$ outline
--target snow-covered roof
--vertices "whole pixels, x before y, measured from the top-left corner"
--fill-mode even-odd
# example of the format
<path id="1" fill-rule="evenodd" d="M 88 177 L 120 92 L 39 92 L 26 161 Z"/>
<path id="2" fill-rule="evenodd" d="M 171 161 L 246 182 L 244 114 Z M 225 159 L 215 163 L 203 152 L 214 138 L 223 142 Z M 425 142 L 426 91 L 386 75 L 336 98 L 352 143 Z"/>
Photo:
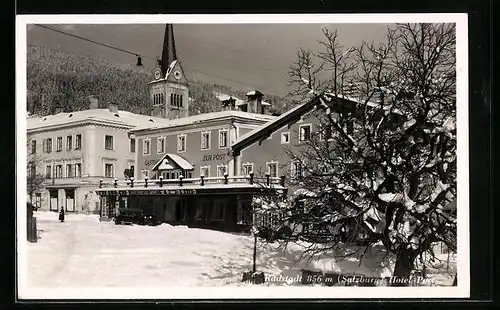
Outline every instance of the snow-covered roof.
<path id="1" fill-rule="evenodd" d="M 39 116 L 33 116 L 27 117 L 27 130 L 31 130 L 42 129 L 46 127 L 51 127 L 89 121 L 106 123 L 110 123 L 118 126 L 122 126 L 132 128 L 138 126 L 145 126 L 151 124 L 163 123 L 167 121 L 166 119 L 119 110 L 116 112 L 112 112 L 108 109 L 90 109 L 86 110 L 66 113 L 60 113 L 41 117 Z"/>
<path id="2" fill-rule="evenodd" d="M 277 117 L 272 121 L 265 124 L 239 137 L 239 139 L 235 141 L 235 145 L 236 145 L 240 142 L 247 139 L 252 136 L 255 135 L 260 132 L 265 131 L 270 128 L 276 123 L 280 122 L 281 120 L 286 119 L 297 112 L 298 111 L 302 109 L 307 105 L 311 105 L 314 100 L 312 100 L 298 105 Z"/>
<path id="3" fill-rule="evenodd" d="M 167 159 L 168 158 L 169 158 L 177 164 L 181 169 L 186 170 L 192 170 L 194 169 L 192 165 L 185 159 L 177 154 L 167 153 L 156 163 L 152 170 L 154 171 L 158 170 L 162 170 L 173 169 L 174 167 L 170 165 Z"/>
<path id="4" fill-rule="evenodd" d="M 253 90 L 248 92 L 245 94 L 248 96 L 260 96 L 264 95 L 259 91 L 257 90 Z"/>
<path id="5" fill-rule="evenodd" d="M 245 101 L 238 98 L 234 96 L 229 95 L 221 93 L 220 94 L 216 94 L 217 99 L 221 101 L 225 101 L 227 100 L 234 99 L 236 103 L 236 105 L 240 105 L 245 102 Z"/>
<path id="6" fill-rule="evenodd" d="M 237 148 L 240 146 L 248 145 L 248 141 L 252 139 L 251 136 L 257 136 L 261 133 L 263 133 L 281 128 L 286 121 L 293 118 L 298 115 L 302 115 L 307 113 L 316 105 L 320 103 L 319 97 L 308 98 L 304 103 L 298 105 L 284 113 L 272 121 L 265 124 L 241 136 L 233 145 Z M 330 93 L 326 93 L 324 97 L 329 98 L 335 97 L 341 99 L 353 102 L 357 104 L 364 104 L 364 102 L 356 98 L 343 95 L 335 95 Z M 377 103 L 371 102 L 367 102 L 367 106 L 377 107 L 381 106 Z M 243 141 L 248 140 L 247 143 Z M 395 113 L 399 113 L 396 110 Z"/>
<path id="7" fill-rule="evenodd" d="M 237 100 L 236 106 L 239 106 L 248 104 L 248 101 L 240 101 L 238 102 Z M 261 104 L 265 106 L 270 106 L 271 104 L 265 101 L 261 101 Z"/>
<path id="8" fill-rule="evenodd" d="M 130 131 L 135 132 L 146 130 L 151 130 L 167 128 L 190 125 L 200 123 L 227 118 L 235 117 L 249 120 L 259 122 L 266 122 L 274 120 L 277 117 L 269 115 L 245 112 L 241 111 L 222 111 L 218 112 L 205 113 L 181 118 L 170 120 L 164 120 L 160 123 L 145 124 L 144 126 L 138 126 Z"/>
<path id="9" fill-rule="evenodd" d="M 324 93 L 327 95 L 343 99 L 360 104 L 365 104 L 370 107 L 375 108 L 380 108 L 381 104 L 378 102 L 369 101 L 361 99 L 361 98 L 349 96 L 344 94 L 335 96 L 333 93 Z M 386 105 L 382 107 L 384 110 L 388 110 L 392 107 L 390 105 Z M 397 109 L 393 109 L 393 111 L 391 112 L 398 114 L 403 114 Z"/>
<path id="10" fill-rule="evenodd" d="M 218 100 L 223 101 L 233 99 L 235 100 L 235 104 L 236 106 L 240 106 L 248 104 L 248 101 L 243 100 L 238 98 L 234 96 L 221 93 L 217 93 L 216 96 Z M 261 104 L 265 106 L 270 106 L 271 104 L 265 101 L 261 101 Z"/>
<path id="11" fill-rule="evenodd" d="M 177 62 L 177 60 L 173 60 L 169 66 L 166 73 L 165 78 L 166 80 L 172 71 Z"/>

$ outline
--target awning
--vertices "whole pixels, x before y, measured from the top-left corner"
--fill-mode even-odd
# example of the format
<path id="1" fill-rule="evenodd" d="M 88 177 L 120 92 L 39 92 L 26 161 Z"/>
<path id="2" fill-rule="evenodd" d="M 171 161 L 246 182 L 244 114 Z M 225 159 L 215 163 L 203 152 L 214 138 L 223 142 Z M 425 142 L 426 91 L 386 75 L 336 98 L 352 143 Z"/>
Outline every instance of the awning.
<path id="1" fill-rule="evenodd" d="M 167 153 L 155 164 L 152 170 L 155 171 L 162 170 L 166 170 L 177 169 L 179 168 L 183 170 L 194 170 L 193 165 L 187 161 L 187 160 L 180 156 L 176 154 Z"/>

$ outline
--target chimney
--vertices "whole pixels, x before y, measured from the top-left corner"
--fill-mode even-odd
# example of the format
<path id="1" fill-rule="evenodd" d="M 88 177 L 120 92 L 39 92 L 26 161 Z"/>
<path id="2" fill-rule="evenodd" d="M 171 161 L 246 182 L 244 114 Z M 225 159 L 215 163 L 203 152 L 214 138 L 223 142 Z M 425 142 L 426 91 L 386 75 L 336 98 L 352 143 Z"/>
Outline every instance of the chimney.
<path id="1" fill-rule="evenodd" d="M 98 109 L 98 99 L 96 98 L 92 95 L 88 97 L 89 101 L 89 109 Z"/>
<path id="2" fill-rule="evenodd" d="M 108 104 L 108 110 L 113 113 L 117 113 L 118 111 L 118 103 L 110 102 Z"/>
<path id="3" fill-rule="evenodd" d="M 247 112 L 252 113 L 262 114 L 262 99 L 263 95 L 260 91 L 256 90 L 254 90 L 247 93 Z"/>
<path id="4" fill-rule="evenodd" d="M 229 99 L 221 100 L 223 106 L 223 110 L 228 111 L 234 110 L 236 106 L 236 99 L 232 97 L 227 98 Z"/>

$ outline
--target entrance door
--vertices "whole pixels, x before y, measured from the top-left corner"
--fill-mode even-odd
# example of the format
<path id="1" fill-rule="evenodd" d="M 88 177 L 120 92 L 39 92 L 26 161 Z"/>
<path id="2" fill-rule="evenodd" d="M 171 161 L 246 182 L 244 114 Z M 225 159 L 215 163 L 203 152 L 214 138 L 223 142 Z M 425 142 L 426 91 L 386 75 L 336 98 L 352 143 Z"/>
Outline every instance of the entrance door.
<path id="1" fill-rule="evenodd" d="M 67 212 L 74 212 L 75 210 L 75 201 L 74 197 L 75 195 L 75 190 L 73 189 L 67 190 L 69 189 L 65 190 L 66 200 L 66 204 L 65 208 Z"/>
<path id="2" fill-rule="evenodd" d="M 59 207 L 58 206 L 58 190 L 49 190 L 50 199 L 49 206 L 50 211 L 58 211 Z"/>
<path id="3" fill-rule="evenodd" d="M 166 223 L 175 222 L 176 220 L 176 205 L 177 197 L 168 197 L 164 204 L 165 217 L 164 218 Z"/>
<path id="4" fill-rule="evenodd" d="M 179 222 L 185 222 L 186 206 L 186 200 L 184 197 L 180 197 L 182 198 L 179 198 L 176 204 L 176 221 Z"/>

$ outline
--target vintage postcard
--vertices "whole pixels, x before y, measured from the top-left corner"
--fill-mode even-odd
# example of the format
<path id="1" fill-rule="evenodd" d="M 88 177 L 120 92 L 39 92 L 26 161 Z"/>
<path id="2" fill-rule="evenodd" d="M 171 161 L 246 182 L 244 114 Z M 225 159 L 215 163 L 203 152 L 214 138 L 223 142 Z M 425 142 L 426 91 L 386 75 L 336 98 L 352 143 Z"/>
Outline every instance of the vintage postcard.
<path id="1" fill-rule="evenodd" d="M 17 209 L 17 287 L 19 299 L 120 299 L 323 298 L 436 298 L 469 297 L 468 65 L 467 14 L 308 14 L 290 15 L 18 15 L 16 23 Z"/>

